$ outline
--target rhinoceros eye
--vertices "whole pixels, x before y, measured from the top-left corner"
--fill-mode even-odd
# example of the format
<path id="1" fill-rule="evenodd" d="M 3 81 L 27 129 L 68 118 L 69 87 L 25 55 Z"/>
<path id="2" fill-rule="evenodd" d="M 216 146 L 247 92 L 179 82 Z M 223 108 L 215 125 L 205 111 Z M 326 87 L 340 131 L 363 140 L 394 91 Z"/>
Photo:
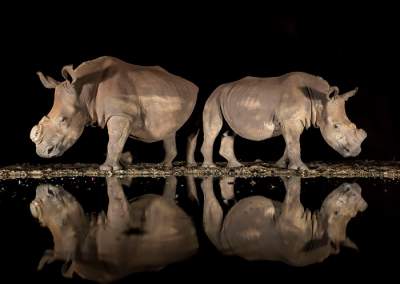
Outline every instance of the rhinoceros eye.
<path id="1" fill-rule="evenodd" d="M 337 129 L 341 126 L 338 124 L 334 124 L 334 128 Z"/>
<path id="2" fill-rule="evenodd" d="M 64 117 L 60 117 L 57 119 L 58 123 L 63 124 L 66 122 L 66 118 Z"/>

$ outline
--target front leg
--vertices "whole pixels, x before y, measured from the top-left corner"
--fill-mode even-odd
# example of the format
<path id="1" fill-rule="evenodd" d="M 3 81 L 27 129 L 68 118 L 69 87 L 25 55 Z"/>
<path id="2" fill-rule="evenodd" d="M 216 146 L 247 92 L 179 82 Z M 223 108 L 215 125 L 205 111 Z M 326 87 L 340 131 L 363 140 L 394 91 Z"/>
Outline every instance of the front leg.
<path id="1" fill-rule="evenodd" d="M 300 136 L 303 130 L 303 127 L 300 122 L 296 122 L 292 121 L 287 123 L 282 129 L 282 134 L 285 140 L 286 144 L 285 153 L 283 159 L 287 158 L 289 163 L 288 166 L 289 169 L 293 169 L 308 170 L 308 167 L 302 162 L 301 157 L 300 140 Z"/>
<path id="2" fill-rule="evenodd" d="M 131 128 L 131 122 L 129 118 L 118 116 L 114 116 L 108 120 L 107 124 L 109 139 L 107 151 L 107 157 L 105 162 L 100 166 L 100 170 L 117 170 L 122 169 L 120 162 L 121 154 L 126 141 L 129 135 Z"/>
<path id="3" fill-rule="evenodd" d="M 122 180 L 114 176 L 106 178 L 107 186 L 107 193 L 109 201 L 107 211 L 107 226 L 112 229 L 121 232 L 125 231 L 130 227 L 131 218 L 129 208 L 130 205 L 125 195 L 122 184 Z"/>
<path id="4" fill-rule="evenodd" d="M 299 212 L 302 213 L 305 211 L 301 203 L 300 197 L 301 191 L 301 176 L 292 176 L 290 177 L 281 177 L 285 187 L 286 192 L 282 208 L 281 216 L 289 216 L 288 220 L 289 219 L 293 219 L 294 216 L 299 215 Z M 296 217 L 301 217 L 300 215 Z"/>

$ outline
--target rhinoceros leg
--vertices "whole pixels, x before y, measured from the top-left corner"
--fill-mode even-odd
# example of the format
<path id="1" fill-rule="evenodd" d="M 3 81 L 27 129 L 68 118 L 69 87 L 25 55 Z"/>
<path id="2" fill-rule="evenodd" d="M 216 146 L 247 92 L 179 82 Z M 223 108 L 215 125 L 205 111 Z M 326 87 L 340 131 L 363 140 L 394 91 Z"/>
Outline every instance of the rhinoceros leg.
<path id="1" fill-rule="evenodd" d="M 122 184 L 120 179 L 114 176 L 106 178 L 107 186 L 107 193 L 109 201 L 107 211 L 107 225 L 113 228 L 114 230 L 125 231 L 129 228 L 131 218 L 129 208 L 130 205 L 126 197 L 123 189 Z"/>
<path id="2" fill-rule="evenodd" d="M 234 191 L 235 177 L 227 176 L 221 178 L 219 183 L 221 191 L 222 196 L 224 200 L 224 202 L 234 199 L 235 196 Z"/>
<path id="3" fill-rule="evenodd" d="M 117 170 L 122 168 L 120 161 L 121 154 L 126 141 L 130 133 L 131 123 L 129 119 L 124 117 L 114 116 L 108 120 L 107 124 L 109 139 L 107 151 L 107 157 L 105 162 L 100 166 L 100 170 Z"/>
<path id="4" fill-rule="evenodd" d="M 303 130 L 303 126 L 298 122 L 292 121 L 284 125 L 282 129 L 282 134 L 284 138 L 286 143 L 286 147 L 287 157 L 289 161 L 288 169 L 294 169 L 307 170 L 308 168 L 301 160 L 300 140 L 300 136 Z"/>
<path id="5" fill-rule="evenodd" d="M 186 158 L 187 166 L 189 167 L 193 167 L 197 165 L 194 155 L 196 149 L 197 143 L 197 139 L 199 131 L 197 131 L 197 132 L 190 135 L 187 140 Z"/>
<path id="6" fill-rule="evenodd" d="M 222 139 L 221 138 L 221 143 L 220 147 L 219 154 L 227 160 L 228 162 L 227 166 L 230 167 L 241 167 L 242 165 L 237 159 L 234 152 L 234 136 L 229 136 L 227 132 L 225 132 Z"/>
<path id="7" fill-rule="evenodd" d="M 217 97 L 212 97 L 206 104 L 203 113 L 203 126 L 204 138 L 201 150 L 204 160 L 202 166 L 205 167 L 215 167 L 215 164 L 213 162 L 213 146 L 216 138 L 222 127 L 223 123 L 223 119 L 219 104 L 217 101 Z"/>
<path id="8" fill-rule="evenodd" d="M 194 176 L 185 176 L 188 190 L 188 196 L 191 201 L 196 201 L 197 204 L 199 204 L 199 202 L 196 185 L 195 181 Z"/>
<path id="9" fill-rule="evenodd" d="M 301 177 L 297 176 L 293 176 L 289 177 L 281 177 L 285 187 L 286 192 L 285 197 L 283 203 L 281 215 L 291 220 L 293 219 L 294 215 L 299 215 L 304 214 L 304 209 L 302 205 L 300 200 L 301 186 Z M 298 216 L 296 217 L 302 217 Z"/>
<path id="10" fill-rule="evenodd" d="M 203 224 L 204 230 L 206 234 L 209 239 L 217 248 L 222 250 L 223 246 L 221 242 L 221 237 L 220 235 L 222 227 L 223 219 L 223 211 L 214 193 L 213 186 L 213 177 L 205 177 L 202 182 L 201 186 L 203 193 L 204 198 L 203 217 Z"/>
<path id="11" fill-rule="evenodd" d="M 165 181 L 163 192 L 163 197 L 170 201 L 174 201 L 176 199 L 176 195 L 177 179 L 175 176 L 170 176 L 166 178 Z"/>
<path id="12" fill-rule="evenodd" d="M 175 133 L 172 134 L 165 139 L 164 138 L 163 142 L 165 153 L 165 157 L 163 163 L 164 166 L 167 167 L 172 167 L 172 162 L 175 158 L 177 154 L 176 142 Z"/>
<path id="13" fill-rule="evenodd" d="M 287 148 L 285 146 L 285 150 L 284 153 L 280 159 L 275 163 L 276 166 L 280 168 L 287 168 L 288 164 Z"/>
<path id="14" fill-rule="evenodd" d="M 283 181 L 285 186 L 286 192 L 284 200 L 282 204 L 282 210 L 277 221 L 280 230 L 285 231 L 289 231 L 293 230 L 293 227 L 301 230 L 306 231 L 311 222 L 313 222 L 312 218 L 315 218 L 309 210 L 305 210 L 300 200 L 301 188 L 301 177 L 297 176 L 290 177 L 280 177 Z"/>

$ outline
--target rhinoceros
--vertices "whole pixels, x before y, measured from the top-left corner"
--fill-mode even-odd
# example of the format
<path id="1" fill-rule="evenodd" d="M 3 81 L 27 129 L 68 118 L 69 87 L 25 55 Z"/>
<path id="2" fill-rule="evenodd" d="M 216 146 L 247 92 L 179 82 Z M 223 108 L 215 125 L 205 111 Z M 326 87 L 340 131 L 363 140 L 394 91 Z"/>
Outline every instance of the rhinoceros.
<path id="1" fill-rule="evenodd" d="M 348 223 L 358 212 L 366 210 L 367 204 L 361 195 L 361 187 L 355 183 L 344 183 L 326 197 L 319 211 L 311 212 L 303 207 L 300 201 L 300 177 L 283 178 L 286 189 L 286 194 L 283 202 L 276 201 L 262 196 L 251 196 L 240 200 L 224 215 L 222 208 L 213 191 L 213 181 L 211 177 L 207 177 L 202 182 L 202 188 L 204 196 L 203 225 L 208 238 L 223 254 L 239 256 L 247 260 L 265 260 L 282 262 L 294 266 L 304 266 L 323 261 L 332 254 L 338 254 L 341 246 L 359 249 L 346 235 L 346 230 Z M 230 177 L 219 180 L 223 196 L 232 198 L 234 194 L 232 181 L 226 179 L 233 179 Z"/>
<path id="2" fill-rule="evenodd" d="M 60 156 L 75 143 L 82 133 L 86 125 L 96 124 L 103 128 L 107 126 L 109 138 L 106 161 L 100 166 L 100 170 L 116 170 L 121 168 L 120 157 L 125 143 L 128 137 L 147 142 L 163 141 L 165 152 L 164 166 L 170 166 L 177 153 L 175 137 L 177 131 L 189 118 L 194 108 L 197 99 L 198 87 L 187 80 L 172 74 L 157 66 L 142 66 L 130 64 L 113 57 L 105 56 L 83 63 L 73 70 L 72 65 L 64 66 L 61 71 L 65 80 L 61 82 L 37 72 L 42 83 L 46 88 L 55 89 L 53 107 L 30 132 L 30 138 L 36 145 L 36 152 L 41 157 L 48 158 Z M 193 163 L 193 156 L 187 162 Z"/>
<path id="3" fill-rule="evenodd" d="M 163 195 L 146 194 L 128 202 L 122 188 L 121 181 L 114 177 L 108 177 L 107 182 L 107 190 L 109 201 L 107 213 L 103 212 L 97 216 L 86 216 L 81 206 L 75 198 L 61 187 L 48 184 L 43 184 L 38 186 L 35 199 L 31 202 L 30 207 L 33 216 L 38 219 L 41 224 L 49 229 L 53 237 L 54 249 L 46 251 L 39 263 L 38 269 L 42 269 L 45 265 L 54 261 L 65 261 L 62 271 L 64 277 L 72 277 L 74 273 L 85 279 L 103 283 L 115 281 L 133 273 L 148 271 L 157 271 L 172 263 L 176 263 L 190 257 L 196 253 L 198 249 L 197 233 L 191 218 L 175 203 L 176 187 L 176 177 L 171 177 L 166 180 Z"/>
<path id="4" fill-rule="evenodd" d="M 246 77 L 237 81 L 221 85 L 213 92 L 206 102 L 203 112 L 203 124 L 204 140 L 201 149 L 204 158 L 203 167 L 213 167 L 213 148 L 214 142 L 223 125 L 224 119 L 232 130 L 241 137 L 255 141 L 259 141 L 281 135 L 287 144 L 283 155 L 276 164 L 280 167 L 305 170 L 307 166 L 302 162 L 300 152 L 300 136 L 304 129 L 311 126 L 319 128 L 324 139 L 331 147 L 345 157 L 356 156 L 361 152 L 361 144 L 367 135 L 365 131 L 356 127 L 348 118 L 345 111 L 345 102 L 357 92 L 357 88 L 339 96 L 339 88 L 330 86 L 327 81 L 317 76 L 302 72 L 293 72 L 277 77 L 262 78 L 252 77 Z M 233 137 L 228 137 L 222 140 L 221 147 L 219 152 L 228 162 L 229 167 L 241 166 L 235 155 L 233 148 Z"/>

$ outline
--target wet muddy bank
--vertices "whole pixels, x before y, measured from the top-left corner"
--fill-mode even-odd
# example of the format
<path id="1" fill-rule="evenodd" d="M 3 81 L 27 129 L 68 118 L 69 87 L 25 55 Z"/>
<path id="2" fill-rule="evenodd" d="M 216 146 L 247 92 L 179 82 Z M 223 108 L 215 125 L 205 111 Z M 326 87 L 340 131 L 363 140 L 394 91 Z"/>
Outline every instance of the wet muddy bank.
<path id="1" fill-rule="evenodd" d="M 385 178 L 400 179 L 400 162 L 396 161 L 353 161 L 344 163 L 330 162 L 313 162 L 307 163 L 309 171 L 302 171 L 282 169 L 275 167 L 272 162 L 254 162 L 244 163 L 244 167 L 234 168 L 227 168 L 225 163 L 217 163 L 217 167 L 213 168 L 191 167 L 186 167 L 184 162 L 175 162 L 173 168 L 166 168 L 157 164 L 134 164 L 123 170 L 113 171 L 100 171 L 97 164 L 64 164 L 42 165 L 32 165 L 26 164 L 14 165 L 0 168 L 0 179 L 31 178 L 74 177 L 84 176 L 101 177 L 114 175 L 119 176 L 163 177 L 172 175 L 177 176 L 181 176 L 190 175 L 198 177 L 205 176 L 225 176 L 248 177 L 266 177 L 298 175 L 305 178 L 322 177 L 337 177 L 341 178 L 352 177 L 379 178 Z"/>

